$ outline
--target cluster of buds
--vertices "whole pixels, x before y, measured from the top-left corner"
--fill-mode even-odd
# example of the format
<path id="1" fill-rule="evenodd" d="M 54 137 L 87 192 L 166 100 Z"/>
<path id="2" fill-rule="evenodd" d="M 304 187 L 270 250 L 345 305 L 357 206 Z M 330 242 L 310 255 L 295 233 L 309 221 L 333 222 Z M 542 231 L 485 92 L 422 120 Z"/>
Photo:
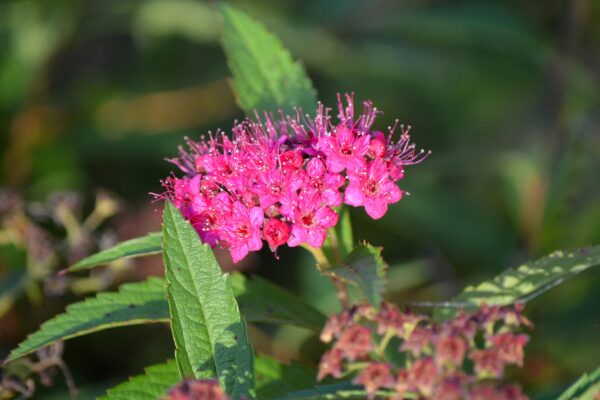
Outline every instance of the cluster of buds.
<path id="1" fill-rule="evenodd" d="M 229 400 L 229 396 L 221 389 L 217 380 L 213 379 L 193 380 L 195 379 L 185 379 L 174 387 L 169 390 L 164 400 Z"/>
<path id="2" fill-rule="evenodd" d="M 335 341 L 333 347 L 323 355 L 319 367 L 318 380 L 330 375 L 338 379 L 355 373 L 354 383 L 364 386 L 370 398 L 374 398 L 379 390 L 389 391 L 392 398 L 398 399 L 411 398 L 456 400 L 460 399 L 503 400 L 513 400 L 528 399 L 517 385 L 501 386 L 498 382 L 504 375 L 505 365 L 523 366 L 523 349 L 528 341 L 528 335 L 514 332 L 522 326 L 531 327 L 531 322 L 521 315 L 522 307 L 504 308 L 483 306 L 479 310 L 469 313 L 462 311 L 454 319 L 440 323 L 432 322 L 429 317 L 408 312 L 400 312 L 396 306 L 383 302 L 379 311 L 368 305 L 360 305 L 330 318 L 321 333 L 321 340 L 327 343 Z"/>
<path id="3" fill-rule="evenodd" d="M 299 112 L 294 116 L 283 116 L 276 120 L 266 113 L 262 119 L 257 115 L 256 121 L 246 120 L 234 126 L 231 137 L 220 131 L 198 142 L 188 140 L 188 149 L 180 148 L 180 157 L 170 160 L 186 174 L 181 178 L 172 176 L 163 181 L 166 191 L 156 197 L 170 199 L 198 232 L 203 241 L 213 246 L 219 245 L 229 250 L 234 262 L 241 260 L 250 252 L 260 250 L 265 239 L 273 253 L 281 245 L 296 246 L 306 244 L 319 249 L 326 239 L 327 230 L 337 224 L 338 218 L 335 208 L 345 204 L 356 207 L 364 206 L 368 215 L 374 219 L 381 218 L 387 211 L 388 205 L 399 201 L 404 194 L 395 183 L 404 176 L 404 166 L 421 162 L 429 153 L 416 150 L 410 139 L 409 128 L 400 127 L 401 133 L 397 142 L 392 139 L 398 123 L 388 128 L 388 134 L 371 129 L 379 112 L 370 101 L 364 101 L 362 114 L 355 116 L 353 96 L 345 95 L 346 104 L 338 95 L 338 118 L 334 123 L 330 116 L 330 110 L 319 103 L 314 118 Z"/>

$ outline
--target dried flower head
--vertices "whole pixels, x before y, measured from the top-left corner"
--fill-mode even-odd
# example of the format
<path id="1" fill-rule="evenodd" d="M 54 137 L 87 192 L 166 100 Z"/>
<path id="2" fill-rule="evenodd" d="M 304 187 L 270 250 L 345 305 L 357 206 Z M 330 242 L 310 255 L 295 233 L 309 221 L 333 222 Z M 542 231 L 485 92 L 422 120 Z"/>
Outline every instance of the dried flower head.
<path id="1" fill-rule="evenodd" d="M 446 399 L 450 400 L 469 398 L 504 399 L 527 399 L 518 386 L 501 386 L 492 380 L 503 377 L 506 365 L 523 366 L 523 349 L 529 339 L 527 335 L 513 332 L 521 325 L 531 325 L 521 314 L 522 307 L 515 309 L 484 306 L 473 312 L 459 312 L 456 318 L 439 324 L 422 315 L 400 312 L 397 307 L 389 303 L 382 303 L 378 311 L 367 305 L 361 305 L 331 317 L 324 328 L 320 338 L 325 342 L 333 342 L 332 349 L 324 354 L 319 369 L 318 380 L 332 374 L 336 379 L 356 372 L 353 382 L 364 386 L 369 397 L 373 399 L 379 389 L 394 390 L 394 398 Z M 386 354 L 395 350 L 402 353 L 393 360 L 403 360 L 399 365 L 389 361 Z"/>
<path id="2" fill-rule="evenodd" d="M 193 380 L 195 379 L 185 379 L 169 390 L 164 400 L 228 400 L 229 398 L 220 387 L 218 381 L 213 379 Z"/>

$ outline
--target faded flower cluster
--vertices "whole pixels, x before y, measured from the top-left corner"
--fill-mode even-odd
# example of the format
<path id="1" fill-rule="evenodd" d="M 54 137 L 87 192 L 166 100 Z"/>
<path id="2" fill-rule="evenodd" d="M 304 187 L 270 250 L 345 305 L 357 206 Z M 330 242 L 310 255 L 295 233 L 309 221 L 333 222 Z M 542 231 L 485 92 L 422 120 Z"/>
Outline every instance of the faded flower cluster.
<path id="1" fill-rule="evenodd" d="M 364 386 L 370 398 L 374 398 L 379 390 L 387 391 L 389 397 L 397 399 L 409 398 L 455 400 L 462 399 L 487 400 L 518 400 L 527 398 L 516 385 L 501 386 L 498 381 L 503 377 L 506 365 L 523 366 L 524 347 L 528 341 L 528 335 L 514 332 L 522 326 L 532 327 L 531 322 L 521 315 L 522 307 L 518 306 L 514 309 L 484 306 L 473 313 L 460 312 L 456 318 L 442 323 L 435 323 L 426 316 L 400 312 L 396 306 L 384 302 L 379 310 L 367 305 L 361 305 L 330 318 L 321 334 L 321 341 L 328 343 L 334 341 L 333 347 L 323 355 L 319 367 L 318 380 L 330 375 L 338 379 L 355 373 L 354 383 Z"/>
<path id="2" fill-rule="evenodd" d="M 221 389 L 217 380 L 213 379 L 193 380 L 195 379 L 185 379 L 169 390 L 164 400 L 229 400 L 229 396 Z"/>
<path id="3" fill-rule="evenodd" d="M 381 218 L 386 212 L 389 204 L 398 202 L 404 194 L 395 183 L 404 176 L 404 166 L 421 162 L 429 153 L 417 150 L 410 140 L 409 129 L 402 127 L 399 139 L 395 142 L 393 135 L 398 122 L 385 133 L 371 129 L 379 112 L 370 101 L 364 101 L 362 114 L 355 115 L 353 96 L 345 95 L 345 103 L 339 95 L 337 121 L 332 120 L 329 109 L 319 103 L 314 118 L 298 112 L 296 116 L 282 116 L 278 121 L 266 114 L 261 121 L 258 115 L 256 121 L 246 120 L 234 126 L 231 137 L 219 132 L 198 142 L 188 141 L 188 149 L 181 148 L 179 157 L 171 160 L 185 173 L 184 177 L 169 177 L 162 183 L 166 190 L 159 198 L 168 198 L 194 226 L 203 241 L 213 246 L 219 245 L 229 250 L 234 262 L 241 260 L 251 251 L 260 250 L 265 239 L 272 251 L 285 244 L 292 247 L 305 244 L 319 249 L 325 241 L 327 229 L 336 225 L 338 218 L 335 208 L 344 204 L 356 207 L 364 206 L 368 215 L 374 219 Z"/>

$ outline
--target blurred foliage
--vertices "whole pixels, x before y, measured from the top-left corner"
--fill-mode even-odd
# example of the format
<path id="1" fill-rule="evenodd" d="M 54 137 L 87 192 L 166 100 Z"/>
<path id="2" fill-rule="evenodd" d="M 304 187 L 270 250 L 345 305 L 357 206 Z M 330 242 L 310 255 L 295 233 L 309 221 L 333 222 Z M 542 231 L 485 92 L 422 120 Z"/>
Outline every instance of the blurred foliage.
<path id="1" fill-rule="evenodd" d="M 504 268 L 561 248 L 576 248 L 600 242 L 600 23 L 600 2 L 594 0 L 506 1 L 411 0 L 406 2 L 351 0 L 264 2 L 231 1 L 264 23 L 307 69 L 323 102 L 331 105 L 338 91 L 355 91 L 358 98 L 371 98 L 385 113 L 380 120 L 381 128 L 396 119 L 412 126 L 416 142 L 434 153 L 423 165 L 409 169 L 402 187 L 413 194 L 393 207 L 383 220 L 372 224 L 358 213 L 352 215 L 357 239 L 383 246 L 383 257 L 391 266 L 386 298 L 402 303 L 447 300 L 466 285 L 496 276 Z M 234 119 L 242 117 L 228 83 L 230 75 L 219 40 L 220 21 L 208 0 L 84 1 L 4 0 L 0 5 L 0 184 L 23 194 L 26 204 L 44 202 L 56 191 L 73 190 L 91 194 L 99 186 L 119 195 L 126 203 L 124 214 L 114 222 L 121 237 L 139 236 L 160 226 L 148 193 L 162 190 L 158 181 L 173 169 L 163 158 L 173 156 L 184 135 L 196 136 L 209 130 L 229 129 Z M 600 359 L 598 314 L 600 275 L 585 273 L 528 305 L 528 315 L 536 324 L 522 379 L 531 394 L 566 386 L 585 371 L 593 371 Z M 82 393 L 96 393 L 97 381 L 116 382 L 142 371 L 141 366 L 163 361 L 170 350 L 158 345 L 166 330 L 140 328 L 132 334 L 106 334 L 75 340 L 66 347 L 65 358 Z M 246 266 L 294 290 L 323 311 L 335 310 L 335 292 L 312 266 L 310 257 L 286 248 L 277 260 L 265 253 Z M 314 336 L 298 328 L 271 329 L 259 325 L 249 327 L 256 350 L 311 364 L 320 350 Z M 20 299 L 0 321 L 0 357 L 40 323 L 65 307 L 66 298 L 35 305 Z M 0 297 L 11 296 L 23 277 L 20 272 L 28 253 L 14 249 L 3 251 L 0 263 Z M 134 274 L 138 279 L 163 269 L 157 261 L 140 264 Z M 64 258 L 49 270 L 68 266 Z"/>

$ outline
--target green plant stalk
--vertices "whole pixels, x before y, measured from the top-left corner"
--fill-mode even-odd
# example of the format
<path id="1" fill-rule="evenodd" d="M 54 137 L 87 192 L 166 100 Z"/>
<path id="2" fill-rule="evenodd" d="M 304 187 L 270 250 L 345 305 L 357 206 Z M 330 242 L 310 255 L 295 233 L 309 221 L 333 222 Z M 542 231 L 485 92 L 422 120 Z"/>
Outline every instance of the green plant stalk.
<path id="1" fill-rule="evenodd" d="M 394 336 L 394 332 L 392 329 L 388 329 L 378 345 L 375 349 L 375 352 L 380 359 L 385 360 L 386 360 L 385 354 L 385 350 L 387 347 L 390 341 Z"/>
<path id="2" fill-rule="evenodd" d="M 335 287 L 338 299 L 343 309 L 347 311 L 351 307 L 348 294 L 347 284 L 334 276 L 331 276 L 332 283 Z M 333 265 L 321 248 L 315 248 L 305 244 L 301 246 L 309 251 L 313 255 L 319 266 L 323 269 L 329 268 Z M 339 252 L 337 240 L 332 241 L 333 253 L 337 255 L 336 258 L 339 258 Z M 330 228 L 328 234 L 335 234 L 332 228 Z"/>

